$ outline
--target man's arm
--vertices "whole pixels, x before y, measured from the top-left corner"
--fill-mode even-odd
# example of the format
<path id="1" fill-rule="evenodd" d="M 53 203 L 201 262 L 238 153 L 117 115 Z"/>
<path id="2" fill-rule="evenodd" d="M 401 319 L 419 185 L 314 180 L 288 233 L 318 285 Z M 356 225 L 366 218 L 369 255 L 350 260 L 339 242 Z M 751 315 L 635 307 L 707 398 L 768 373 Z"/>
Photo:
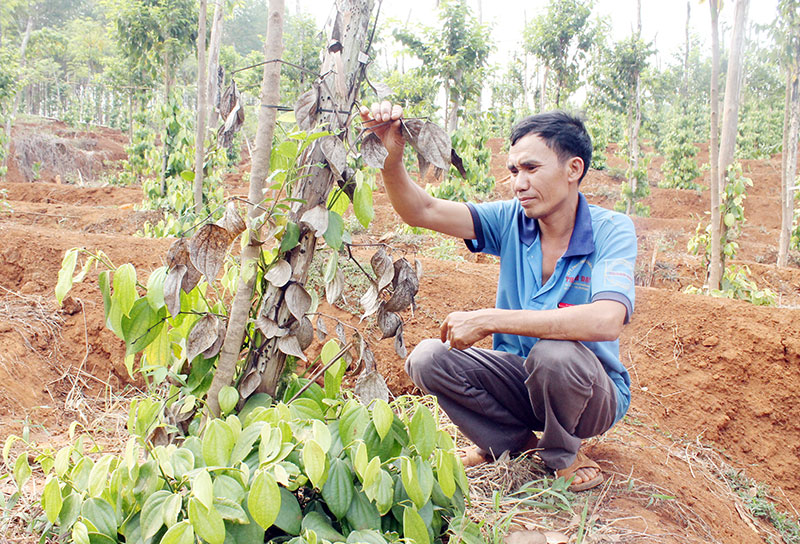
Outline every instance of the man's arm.
<path id="1" fill-rule="evenodd" d="M 585 341 L 612 341 L 618 338 L 625 320 L 627 309 L 622 303 L 611 300 L 599 300 L 591 303 L 550 310 L 519 310 L 485 309 L 467 312 L 455 312 L 448 315 L 441 327 L 441 340 L 450 342 L 450 347 L 464 350 L 490 334 L 499 333 L 550 339 Z"/>
<path id="2" fill-rule="evenodd" d="M 373 130 L 386 147 L 388 154 L 381 172 L 387 194 L 394 209 L 406 223 L 412 226 L 425 228 L 464 239 L 475 239 L 475 234 L 472 218 L 468 208 L 464 204 L 435 198 L 428 194 L 411 179 L 403 163 L 403 151 L 405 143 L 401 130 L 402 107 L 384 101 L 379 104 L 373 104 L 371 111 L 363 106 L 359 112 L 367 127 L 374 126 Z"/>

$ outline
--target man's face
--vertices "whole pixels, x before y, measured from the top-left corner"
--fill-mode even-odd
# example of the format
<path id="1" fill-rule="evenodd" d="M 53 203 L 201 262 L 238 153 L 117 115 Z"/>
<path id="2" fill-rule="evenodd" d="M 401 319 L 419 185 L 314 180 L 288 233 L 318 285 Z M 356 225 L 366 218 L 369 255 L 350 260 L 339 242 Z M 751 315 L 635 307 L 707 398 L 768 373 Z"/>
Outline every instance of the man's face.
<path id="1" fill-rule="evenodd" d="M 507 166 L 511 174 L 514 192 L 528 218 L 545 219 L 552 214 L 566 209 L 568 198 L 572 190 L 577 190 L 577 179 L 581 176 L 575 169 L 580 168 L 582 173 L 582 162 L 580 158 L 574 157 L 562 162 L 537 134 L 531 133 L 519 139 L 510 149 Z"/>

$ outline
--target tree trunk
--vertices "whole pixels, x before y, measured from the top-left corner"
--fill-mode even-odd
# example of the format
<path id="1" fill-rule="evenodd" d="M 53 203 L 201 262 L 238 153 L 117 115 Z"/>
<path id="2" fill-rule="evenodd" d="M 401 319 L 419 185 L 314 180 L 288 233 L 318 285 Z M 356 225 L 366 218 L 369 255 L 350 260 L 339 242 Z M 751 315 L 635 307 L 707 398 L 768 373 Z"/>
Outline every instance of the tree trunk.
<path id="1" fill-rule="evenodd" d="M 324 78 L 320 90 L 320 110 L 333 110 L 319 116 L 318 125 L 327 126 L 332 133 L 344 136 L 349 117 L 336 111 L 352 111 L 365 75 L 366 66 L 359 59 L 366 51 L 361 50 L 368 42 L 368 29 L 374 0 L 351 0 L 352 10 L 349 15 L 349 22 L 340 32 L 340 37 L 343 72 L 345 78 L 346 96 L 342 98 L 331 94 L 330 89 L 336 89 L 335 74 L 329 72 Z M 301 199 L 293 210 L 295 223 L 308 210 L 320 204 L 324 205 L 335 179 L 329 168 L 319 168 L 325 161 L 320 145 L 309 147 L 303 162 L 308 168 L 309 175 L 296 185 L 292 197 Z M 316 235 L 312 232 L 307 232 L 301 236 L 300 243 L 286 257 L 292 268 L 292 281 L 303 285 L 306 281 L 316 245 Z M 284 368 L 286 356 L 277 349 L 277 337 L 269 341 L 263 352 L 264 368 L 260 390 L 274 395 Z M 269 298 L 265 307 L 270 309 L 268 316 L 279 324 L 287 323 L 291 315 L 282 294 L 278 294 L 272 299 L 281 303 L 271 307 Z M 331 55 L 331 51 L 326 51 L 325 55 Z"/>
<path id="2" fill-rule="evenodd" d="M 684 55 L 683 78 L 681 92 L 683 100 L 682 108 L 685 115 L 687 113 L 688 103 L 689 62 L 690 44 L 690 27 L 691 5 L 691 1 L 687 1 L 687 9 L 685 29 L 685 48 Z"/>
<path id="3" fill-rule="evenodd" d="M 791 65 L 787 83 L 787 96 L 785 116 L 785 128 L 782 166 L 781 199 L 781 225 L 777 263 L 778 267 L 786 267 L 788 263 L 788 254 L 794 211 L 794 193 L 797 183 L 798 140 L 800 136 L 800 50 L 795 52 L 796 57 Z"/>
<path id="4" fill-rule="evenodd" d="M 241 256 L 241 271 L 237 290 L 232 304 L 225 338 L 213 380 L 209 390 L 207 400 L 210 413 L 215 416 L 220 413 L 218 395 L 222 388 L 231 384 L 234 376 L 249 315 L 255 278 L 254 274 L 249 277 L 243 271 L 257 265 L 261 250 L 259 237 L 252 231 L 248 243 L 243 249 Z M 263 106 L 278 104 L 280 100 L 280 80 L 281 62 L 270 62 L 264 65 L 258 123 L 254 152 L 251 157 L 251 171 L 248 200 L 248 212 L 251 230 L 254 220 L 263 213 L 258 206 L 263 200 L 263 185 L 269 173 L 272 142 L 276 123 L 277 109 Z M 269 7 L 267 35 L 265 41 L 265 52 L 267 60 L 280 59 L 283 52 L 284 0 L 270 0 Z"/>
<path id="5" fill-rule="evenodd" d="M 718 0 L 709 0 L 712 31 L 712 73 L 710 87 L 710 141 L 709 145 L 711 220 L 711 246 L 710 259 L 708 265 L 708 277 L 707 281 L 709 289 L 719 289 L 721 277 L 721 272 L 720 202 L 721 204 L 719 161 L 719 83 L 720 63 L 718 15 Z"/>
<path id="6" fill-rule="evenodd" d="M 742 79 L 742 69 L 744 54 L 744 38 L 749 0 L 737 0 L 735 12 L 735 18 L 729 55 L 720 140 L 719 158 L 720 194 L 722 194 L 727 180 L 727 171 L 733 161 L 736 142 L 740 94 Z M 719 216 L 720 246 L 726 239 L 727 227 Z M 720 275 L 724 274 L 725 258 L 724 252 L 720 251 L 717 257 Z M 715 259 L 714 254 L 711 261 Z"/>
<path id="7" fill-rule="evenodd" d="M 541 87 L 540 102 L 540 112 L 544 112 L 546 108 L 547 102 L 546 96 L 548 79 L 550 70 L 549 66 L 545 66 L 542 81 Z"/>
<path id="8" fill-rule="evenodd" d="M 215 129 L 218 122 L 220 91 L 221 82 L 219 76 L 219 58 L 221 39 L 223 30 L 224 10 L 222 4 L 222 0 L 215 0 L 215 5 L 208 51 L 208 93 L 207 98 L 210 103 L 210 107 L 208 113 L 208 126 L 211 130 Z"/>
<path id="9" fill-rule="evenodd" d="M 629 180 L 630 188 L 632 197 L 629 202 L 629 213 L 635 195 L 638 188 L 638 179 L 637 174 L 639 167 L 639 134 L 641 123 L 641 74 L 637 71 L 635 75 L 635 104 L 633 120 L 633 124 L 631 128 L 630 151 L 630 158 L 631 170 Z M 641 0 L 637 0 L 637 31 L 636 35 L 637 41 L 641 36 Z"/>
<path id="10" fill-rule="evenodd" d="M 203 209 L 203 190 L 204 170 L 205 142 L 207 115 L 207 97 L 208 85 L 206 75 L 206 42 L 205 38 L 206 30 L 207 0 L 200 0 L 198 35 L 197 43 L 198 57 L 197 98 L 197 114 L 195 144 L 195 166 L 194 189 L 194 213 L 199 218 Z"/>
<path id="11" fill-rule="evenodd" d="M 3 161 L 2 166 L 6 165 L 9 158 L 10 147 L 11 143 L 11 133 L 13 122 L 17 114 L 20 98 L 23 91 L 22 89 L 15 94 L 13 105 L 9 116 L 6 121 L 5 132 L 7 139 L 5 146 L 5 150 L 3 154 Z M 29 15 L 20 47 L 20 69 L 24 70 L 26 63 L 26 51 L 32 30 L 33 22 L 33 17 Z"/>

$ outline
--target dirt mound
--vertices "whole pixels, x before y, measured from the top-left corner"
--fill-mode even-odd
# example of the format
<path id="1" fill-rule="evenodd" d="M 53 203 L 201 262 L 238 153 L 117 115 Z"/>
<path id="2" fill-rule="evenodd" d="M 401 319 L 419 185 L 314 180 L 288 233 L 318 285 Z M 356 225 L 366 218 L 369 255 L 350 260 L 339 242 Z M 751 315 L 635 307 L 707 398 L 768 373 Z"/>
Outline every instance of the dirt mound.
<path id="1" fill-rule="evenodd" d="M 63 122 L 42 118 L 31 118 L 14 122 L 6 180 L 14 182 L 49 181 L 51 182 L 81 184 L 94 181 L 107 171 L 112 163 L 126 158 L 124 147 L 127 143 L 127 138 L 118 131 L 103 127 L 81 130 L 71 128 Z"/>

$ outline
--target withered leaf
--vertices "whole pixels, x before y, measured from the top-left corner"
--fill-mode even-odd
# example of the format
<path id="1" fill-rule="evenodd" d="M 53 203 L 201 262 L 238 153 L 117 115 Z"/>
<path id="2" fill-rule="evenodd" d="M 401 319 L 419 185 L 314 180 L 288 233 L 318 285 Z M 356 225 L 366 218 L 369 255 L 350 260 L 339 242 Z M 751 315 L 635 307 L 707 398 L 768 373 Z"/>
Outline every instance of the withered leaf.
<path id="1" fill-rule="evenodd" d="M 361 143 L 361 154 L 365 163 L 369 166 L 374 168 L 383 169 L 385 160 L 388 156 L 388 152 L 378 136 L 370 131 L 363 139 Z"/>
<path id="2" fill-rule="evenodd" d="M 146 440 L 154 446 L 166 446 L 170 443 L 169 434 L 165 427 L 163 425 L 159 425 L 154 428 L 148 436 Z"/>
<path id="3" fill-rule="evenodd" d="M 218 338 L 219 334 L 219 318 L 212 314 L 207 314 L 195 322 L 187 337 L 186 344 L 187 359 L 191 361 L 198 355 L 202 353 L 214 345 Z"/>
<path id="4" fill-rule="evenodd" d="M 384 82 L 378 82 L 372 86 L 376 93 L 379 100 L 383 100 L 385 98 L 394 94 L 394 90 L 390 86 Z"/>
<path id="5" fill-rule="evenodd" d="M 292 283 L 286 288 L 285 295 L 285 299 L 289 310 L 292 316 L 299 321 L 307 313 L 311 305 L 312 301 L 310 294 L 298 283 Z"/>
<path id="6" fill-rule="evenodd" d="M 204 275 L 209 284 L 215 280 L 223 264 L 227 249 L 231 241 L 230 233 L 220 226 L 212 224 L 206 224 L 201 226 L 189 242 L 189 252 L 191 263 Z"/>
<path id="7" fill-rule="evenodd" d="M 367 405 L 375 399 L 379 399 L 389 402 L 389 390 L 383 377 L 377 370 L 365 370 L 358 377 L 354 386 L 354 391 L 356 395 L 363 404 Z"/>
<path id="8" fill-rule="evenodd" d="M 383 339 L 394 336 L 398 329 L 401 325 L 402 321 L 399 315 L 391 311 L 386 310 L 385 304 L 381 303 L 377 313 L 377 324 L 383 335 L 381 339 Z"/>
<path id="9" fill-rule="evenodd" d="M 296 336 L 301 350 L 305 350 L 312 343 L 314 335 L 314 328 L 311 322 L 307 317 L 304 317 L 293 324 L 290 328 L 290 333 Z"/>
<path id="10" fill-rule="evenodd" d="M 417 144 L 420 132 L 425 123 L 425 122 L 420 119 L 403 119 L 402 121 L 403 135 L 405 140 L 417 151 Z"/>
<path id="11" fill-rule="evenodd" d="M 344 178 L 345 169 L 347 165 L 346 160 L 347 156 L 347 152 L 342 141 L 334 135 L 322 137 L 319 144 L 324 155 L 336 179 Z"/>
<path id="12" fill-rule="evenodd" d="M 255 324 L 256 328 L 263 334 L 265 338 L 281 337 L 287 335 L 288 330 L 280 327 L 275 321 L 265 316 L 261 315 L 256 319 Z"/>
<path id="13" fill-rule="evenodd" d="M 414 272 L 414 270 L 405 258 L 401 258 L 394 262 L 394 276 L 392 282 L 393 286 L 396 287 L 403 283 L 409 282 L 411 287 L 412 295 L 417 294 L 419 287 L 419 281 Z"/>
<path id="14" fill-rule="evenodd" d="M 386 253 L 382 246 L 371 258 L 370 263 L 377 279 L 377 288 L 379 292 L 392 282 L 394 275 L 394 270 L 391 259 Z"/>
<path id="15" fill-rule="evenodd" d="M 364 314 L 361 316 L 360 321 L 377 311 L 379 304 L 378 292 L 374 285 L 370 285 L 365 293 L 360 299 L 361 306 L 364 308 Z"/>
<path id="16" fill-rule="evenodd" d="M 336 301 L 340 298 L 344 287 L 344 276 L 341 270 L 337 269 L 332 280 L 326 284 L 325 289 L 326 300 L 330 305 L 334 305 Z"/>
<path id="17" fill-rule="evenodd" d="M 394 338 L 394 348 L 397 355 L 401 358 L 405 359 L 407 356 L 407 351 L 406 346 L 404 341 L 403 330 L 402 324 L 398 329 L 398 330 Z"/>
<path id="18" fill-rule="evenodd" d="M 264 276 L 267 281 L 274 286 L 279 288 L 284 286 L 289 281 L 292 271 L 291 266 L 285 259 L 281 259 L 271 265 L 269 270 Z"/>
<path id="19" fill-rule="evenodd" d="M 306 131 L 313 129 L 317 122 L 319 93 L 317 85 L 313 85 L 312 88 L 307 91 L 300 96 L 295 104 L 294 108 L 296 121 L 300 129 Z"/>
<path id="20" fill-rule="evenodd" d="M 446 131 L 434 123 L 429 121 L 425 123 L 420 131 L 417 143 L 418 151 L 430 162 L 435 166 L 439 168 L 445 169 L 449 168 L 451 153 L 451 141 Z"/>
<path id="21" fill-rule="evenodd" d="M 343 324 L 339 320 L 335 328 L 335 333 L 342 346 L 347 344 L 347 339 L 345 333 Z"/>
<path id="22" fill-rule="evenodd" d="M 175 317 L 179 314 L 181 305 L 180 296 L 181 286 L 184 278 L 187 272 L 187 265 L 180 264 L 170 269 L 164 283 L 164 299 L 171 316 Z"/>
<path id="23" fill-rule="evenodd" d="M 366 372 L 367 371 L 374 370 L 375 366 L 375 361 L 374 354 L 369 346 L 365 346 L 362 353 L 362 357 L 364 362 Z"/>
<path id="24" fill-rule="evenodd" d="M 420 153 L 417 154 L 419 173 L 419 177 L 420 181 L 424 180 L 426 174 L 430 167 L 430 162 Z"/>
<path id="25" fill-rule="evenodd" d="M 295 335 L 286 335 L 278 340 L 277 346 L 280 351 L 285 354 L 297 357 L 304 361 L 308 361 L 300 346 L 298 339 Z"/>
<path id="26" fill-rule="evenodd" d="M 209 359 L 216 356 L 220 351 L 224 343 L 226 330 L 226 324 L 221 320 L 218 325 L 218 331 L 217 338 L 214 344 L 204 351 L 202 354 L 204 358 Z"/>
<path id="27" fill-rule="evenodd" d="M 227 230 L 232 240 L 244 231 L 246 227 L 245 223 L 235 204 L 235 202 L 231 201 L 226 206 L 223 217 L 216 224 Z"/>
<path id="28" fill-rule="evenodd" d="M 386 310 L 390 312 L 399 312 L 408 308 L 412 302 L 414 294 L 410 282 L 406 281 L 396 286 L 392 295 L 385 305 Z"/>
<path id="29" fill-rule="evenodd" d="M 311 230 L 315 232 L 315 236 L 318 238 L 324 235 L 328 227 L 329 217 L 329 213 L 326 207 L 320 204 L 304 212 L 300 220 L 301 224 L 307 225 Z"/>
<path id="30" fill-rule="evenodd" d="M 190 241 L 186 238 L 177 238 L 170 247 L 167 254 L 167 263 L 170 269 L 173 269 L 180 265 L 186 265 L 186 271 L 182 278 L 181 289 L 188 293 L 197 285 L 202 276 L 195 266 L 192 264 L 190 256 Z"/>
<path id="31" fill-rule="evenodd" d="M 417 280 L 418 282 L 423 276 L 423 266 L 420 260 L 415 258 L 414 269 Z"/>
<path id="32" fill-rule="evenodd" d="M 463 159 L 459 155 L 454 148 L 451 148 L 451 163 L 456 169 L 459 173 L 462 178 L 465 179 L 467 178 L 467 173 L 463 164 Z"/>
<path id="33" fill-rule="evenodd" d="M 251 396 L 256 390 L 260 384 L 261 380 L 261 376 L 256 368 L 252 368 L 242 379 L 239 384 L 238 389 L 240 396 L 240 398 L 245 399 Z"/>
<path id="34" fill-rule="evenodd" d="M 328 335 L 328 331 L 325 322 L 322 318 L 322 316 L 318 316 L 316 320 L 316 331 L 317 337 L 320 342 L 324 341 Z"/>

